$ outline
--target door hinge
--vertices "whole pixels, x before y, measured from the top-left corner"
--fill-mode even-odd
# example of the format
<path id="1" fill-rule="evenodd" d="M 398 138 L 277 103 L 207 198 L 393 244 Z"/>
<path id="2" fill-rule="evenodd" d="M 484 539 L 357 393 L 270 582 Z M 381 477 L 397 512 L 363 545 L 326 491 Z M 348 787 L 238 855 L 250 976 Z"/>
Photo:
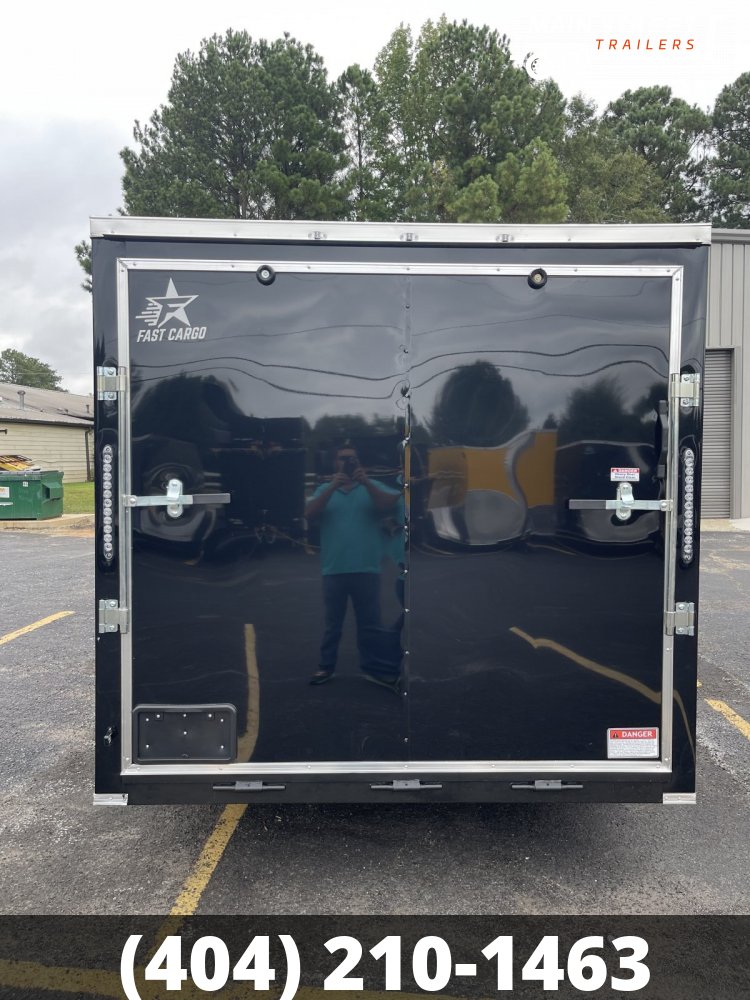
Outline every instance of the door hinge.
<path id="1" fill-rule="evenodd" d="M 118 600 L 99 600 L 98 629 L 98 633 L 112 633 L 118 631 L 124 633 L 128 631 L 128 608 L 120 608 Z"/>
<path id="2" fill-rule="evenodd" d="M 123 392 L 125 388 L 125 376 L 124 369 L 119 371 L 114 367 L 97 367 L 96 372 L 96 388 L 98 400 L 115 400 L 118 393 Z"/>
<path id="3" fill-rule="evenodd" d="M 700 406 L 700 397 L 701 375 L 688 373 L 682 374 L 676 373 L 671 376 L 670 398 L 679 400 L 681 406 L 685 408 L 696 407 Z"/>
<path id="4" fill-rule="evenodd" d="M 665 612 L 665 631 L 667 635 L 695 635 L 695 607 L 694 603 L 679 602 L 675 604 L 675 610 Z"/>

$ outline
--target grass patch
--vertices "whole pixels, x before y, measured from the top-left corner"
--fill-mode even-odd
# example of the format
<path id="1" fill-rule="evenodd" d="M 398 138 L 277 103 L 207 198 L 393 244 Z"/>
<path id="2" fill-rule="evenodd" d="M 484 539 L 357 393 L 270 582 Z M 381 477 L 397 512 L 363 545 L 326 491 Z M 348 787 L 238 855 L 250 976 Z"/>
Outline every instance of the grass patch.
<path id="1" fill-rule="evenodd" d="M 74 483 L 67 483 L 63 482 L 63 514 L 81 514 L 94 512 L 94 482 Z"/>

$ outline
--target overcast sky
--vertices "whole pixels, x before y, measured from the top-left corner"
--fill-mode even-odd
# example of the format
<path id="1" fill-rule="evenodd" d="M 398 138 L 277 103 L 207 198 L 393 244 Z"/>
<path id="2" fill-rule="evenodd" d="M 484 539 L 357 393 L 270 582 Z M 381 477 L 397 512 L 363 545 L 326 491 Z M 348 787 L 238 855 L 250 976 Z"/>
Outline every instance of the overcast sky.
<path id="1" fill-rule="evenodd" d="M 0 348 L 13 347 L 42 359 L 63 374 L 65 388 L 78 393 L 92 390 L 90 296 L 79 288 L 82 275 L 73 255 L 73 245 L 88 235 L 88 217 L 113 214 L 121 204 L 119 149 L 131 142 L 133 121 L 146 119 L 165 100 L 175 56 L 186 49 L 198 50 L 202 38 L 234 28 L 246 30 L 255 37 L 276 38 L 286 31 L 319 51 L 333 77 L 355 62 L 369 68 L 399 22 L 408 20 L 416 32 L 425 20 L 446 16 L 488 25 L 509 36 L 512 54 L 519 64 L 532 52 L 538 76 L 554 78 L 568 98 L 579 91 L 603 106 L 627 89 L 656 84 L 669 84 L 675 94 L 707 110 L 721 89 L 750 68 L 750 11 L 744 4 L 704 0 L 633 0 L 617 6 L 604 0 L 541 0 L 512 4 L 504 0 L 380 0 L 376 2 L 284 0 L 269 4 L 251 0 L 134 0 L 119 4 L 81 0 L 46 0 L 2 5 L 0 35 Z M 669 51 L 658 51 L 660 38 L 668 39 Z M 620 50 L 624 39 L 631 38 L 632 50 Z M 618 40 L 618 50 L 609 49 L 609 38 Z M 671 49 L 673 39 L 681 40 L 680 50 Z"/>

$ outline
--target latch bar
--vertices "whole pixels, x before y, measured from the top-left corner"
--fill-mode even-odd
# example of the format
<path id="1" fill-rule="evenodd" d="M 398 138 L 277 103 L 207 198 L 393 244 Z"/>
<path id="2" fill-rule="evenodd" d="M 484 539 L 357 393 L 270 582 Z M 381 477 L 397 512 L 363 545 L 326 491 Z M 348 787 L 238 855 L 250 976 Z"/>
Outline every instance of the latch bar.
<path id="1" fill-rule="evenodd" d="M 183 506 L 198 504 L 226 504 L 231 502 L 231 495 L 227 493 L 184 495 L 182 492 L 183 484 L 179 479 L 174 478 L 169 480 L 165 494 L 145 496 L 124 495 L 123 500 L 126 507 L 143 507 L 166 506 L 168 515 L 172 517 L 178 517 L 182 514 Z"/>
<path id="2" fill-rule="evenodd" d="M 98 629 L 98 633 L 113 633 L 119 630 L 122 634 L 128 631 L 128 608 L 120 607 L 118 601 L 113 599 L 99 600 Z"/>
<path id="3" fill-rule="evenodd" d="M 618 484 L 615 499 L 572 499 L 567 502 L 570 510 L 592 510 L 597 509 L 614 510 L 618 518 L 622 520 L 629 520 L 632 510 L 652 510 L 667 512 L 673 510 L 673 501 L 669 499 L 643 500 L 635 498 L 631 484 L 627 482 Z"/>
<path id="4" fill-rule="evenodd" d="M 177 493 L 173 495 L 137 496 L 124 496 L 125 506 L 132 507 L 170 506 L 174 504 L 186 505 L 201 504 L 225 504 L 230 502 L 232 496 L 228 493 L 185 495 Z"/>
<path id="5" fill-rule="evenodd" d="M 665 611 L 665 631 L 667 635 L 684 635 L 695 636 L 695 605 L 691 602 L 680 602 L 675 604 L 675 611 Z"/>

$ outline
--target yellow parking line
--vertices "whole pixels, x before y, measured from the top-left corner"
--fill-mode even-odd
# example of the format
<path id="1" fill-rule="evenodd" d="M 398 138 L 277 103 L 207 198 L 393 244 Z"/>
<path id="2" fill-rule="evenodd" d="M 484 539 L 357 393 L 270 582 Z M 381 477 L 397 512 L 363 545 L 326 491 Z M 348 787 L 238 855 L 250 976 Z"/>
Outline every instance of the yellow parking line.
<path id="1" fill-rule="evenodd" d="M 40 963 L 5 960 L 0 960 L 0 986 L 19 989 L 52 991 L 56 993 L 72 993 L 78 996 L 91 996 L 122 1000 L 124 991 L 119 973 L 105 970 L 46 966 Z M 144 980 L 144 968 L 136 967 L 135 972 L 140 1000 L 163 1000 L 164 994 L 163 984 L 158 981 Z M 246 1000 L 248 993 L 246 986 L 230 982 L 221 992 L 223 1000 Z M 206 993 L 189 980 L 181 984 L 180 993 L 181 1000 L 199 1000 L 206 997 Z M 308 992 L 315 993 L 319 992 L 301 987 L 297 993 L 297 999 Z M 268 995 L 273 1000 L 278 1000 L 280 990 Z"/>
<path id="2" fill-rule="evenodd" d="M 706 699 L 707 704 L 722 715 L 750 741 L 750 724 L 723 701 Z"/>
<path id="3" fill-rule="evenodd" d="M 119 974 L 102 970 L 42 966 L 38 963 L 9 960 L 0 960 L 0 985 L 16 989 L 37 990 L 46 990 L 64 993 L 121 999 L 123 995 L 122 986 Z"/>
<path id="4" fill-rule="evenodd" d="M 193 915 L 229 841 L 247 808 L 245 804 L 233 804 L 225 808 L 185 883 L 179 896 L 166 919 L 156 934 L 149 958 L 153 955 L 165 936 L 179 934 L 182 926 L 181 918 Z M 260 688 L 256 652 L 256 636 L 253 624 L 245 624 L 244 631 L 246 667 L 248 678 L 248 699 L 245 735 L 238 740 L 238 758 L 242 761 L 249 761 L 254 751 L 259 731 L 259 706 Z"/>
<path id="5" fill-rule="evenodd" d="M 184 923 L 184 918 L 195 914 L 201 898 L 219 862 L 228 843 L 247 808 L 246 804 L 231 804 L 225 807 L 197 860 L 169 914 L 156 932 L 146 960 L 150 961 L 167 935 L 180 935 Z"/>
<path id="6" fill-rule="evenodd" d="M 226 847 L 247 808 L 246 804 L 230 804 L 225 807 L 212 833 L 205 844 L 170 913 L 170 917 L 192 916 L 198 907 L 201 896 L 221 858 Z"/>
<path id="7" fill-rule="evenodd" d="M 13 632 L 3 635 L 0 639 L 0 645 L 3 645 L 15 639 L 60 619 L 73 615 L 74 611 L 61 611 L 24 627 Z"/>
<path id="8" fill-rule="evenodd" d="M 0 986 L 18 989 L 52 991 L 58 993 L 73 993 L 78 996 L 92 996 L 122 1000 L 123 992 L 121 980 L 118 973 L 105 970 L 46 966 L 40 963 L 5 960 L 0 960 Z M 142 1000 L 162 1000 L 164 993 L 163 985 L 157 981 L 144 981 L 142 968 L 136 968 L 137 988 Z M 319 987 L 300 986 L 294 1000 L 325 1000 L 330 997 L 330 993 Z M 245 985 L 230 981 L 220 994 L 226 1000 L 246 1000 L 248 991 Z M 386 1000 L 394 994 L 380 991 L 362 990 L 355 993 L 346 992 L 338 995 L 346 998 L 357 997 L 361 1000 Z M 206 993 L 189 980 L 181 984 L 180 997 L 186 1000 L 199 1000 L 206 997 Z M 423 995 L 399 992 L 400 1000 L 423 1000 Z M 282 990 L 268 991 L 267 1000 L 278 1000 Z M 448 1000 L 444 995 L 436 995 L 433 1000 Z"/>
<path id="9" fill-rule="evenodd" d="M 178 933 L 174 928 L 174 918 L 193 915 L 196 911 L 202 896 L 230 840 L 247 808 L 246 804 L 231 804 L 224 809 L 214 829 L 206 842 L 169 915 L 163 929 L 167 933 Z M 256 639 L 254 626 L 246 623 L 244 630 L 246 666 L 248 677 L 248 699 L 246 733 L 238 742 L 238 755 L 241 761 L 249 760 L 255 748 L 259 729 L 259 682 L 256 653 Z M 161 931 L 156 936 L 157 942 L 164 936 Z"/>

